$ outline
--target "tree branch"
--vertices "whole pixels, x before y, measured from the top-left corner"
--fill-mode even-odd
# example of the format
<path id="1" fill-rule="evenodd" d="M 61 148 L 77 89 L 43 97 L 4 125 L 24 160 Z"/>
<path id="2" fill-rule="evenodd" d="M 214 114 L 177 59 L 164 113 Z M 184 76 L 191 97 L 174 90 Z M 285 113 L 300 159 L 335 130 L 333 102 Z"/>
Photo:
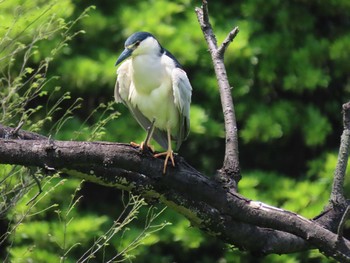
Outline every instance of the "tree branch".
<path id="1" fill-rule="evenodd" d="M 224 57 L 224 54 L 229 45 L 234 39 L 238 33 L 240 28 L 236 27 L 232 30 L 231 30 L 221 45 L 218 49 L 218 53 L 220 57 Z"/>
<path id="2" fill-rule="evenodd" d="M 224 159 L 223 166 L 218 172 L 218 177 L 225 187 L 233 190 L 236 189 L 238 182 L 241 178 L 239 163 L 237 126 L 234 107 L 231 94 L 231 88 L 228 80 L 224 62 L 224 54 L 230 42 L 231 43 L 238 32 L 238 27 L 234 28 L 228 35 L 220 47 L 218 49 L 216 38 L 209 20 L 208 7 L 207 1 L 203 0 L 201 8 L 197 8 L 195 9 L 197 16 L 200 25 L 206 41 L 208 45 L 217 78 L 219 88 L 225 123 L 226 141 L 225 157 Z"/>
<path id="3" fill-rule="evenodd" d="M 197 171 L 189 165 L 181 157 L 176 156 L 176 167 L 169 166 L 168 174 L 163 177 L 162 172 L 163 161 L 153 157 L 150 153 L 141 151 L 127 144 L 98 142 L 54 141 L 47 138 L 38 140 L 0 139 L 0 163 L 42 167 L 52 167 L 71 176 L 81 178 L 95 183 L 125 190 L 142 195 L 148 200 L 159 201 L 187 217 L 192 224 L 230 244 L 257 253 L 289 253 L 317 247 L 327 255 L 342 261 L 350 261 L 350 242 L 344 238 L 339 242 L 337 235 L 315 222 L 301 217 L 296 214 L 258 202 L 250 200 L 222 186 L 220 182 L 210 179 Z M 11 128 L 0 127 L 0 134 L 5 134 L 4 129 L 11 132 Z M 28 137 L 24 131 L 20 131 L 23 137 Z"/>
<path id="4" fill-rule="evenodd" d="M 347 206 L 339 224 L 337 231 L 338 237 L 339 240 L 343 238 L 343 235 L 345 223 L 349 216 L 350 212 L 350 206 Z"/>
<path id="5" fill-rule="evenodd" d="M 337 164 L 336 166 L 331 194 L 330 201 L 335 204 L 346 204 L 346 199 L 343 192 L 344 184 L 344 180 L 349 156 L 350 144 L 350 102 L 343 105 L 343 123 L 344 129 L 341 138 Z"/>

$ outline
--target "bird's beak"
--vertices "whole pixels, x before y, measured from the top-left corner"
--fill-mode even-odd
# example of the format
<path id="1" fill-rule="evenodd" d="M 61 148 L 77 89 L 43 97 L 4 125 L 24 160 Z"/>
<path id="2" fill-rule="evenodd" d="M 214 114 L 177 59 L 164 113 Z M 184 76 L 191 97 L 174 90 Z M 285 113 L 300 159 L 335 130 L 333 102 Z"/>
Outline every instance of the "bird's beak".
<path id="1" fill-rule="evenodd" d="M 115 66 L 116 66 L 129 57 L 130 57 L 133 51 L 132 49 L 125 48 L 123 52 L 120 55 L 117 61 L 116 62 Z"/>

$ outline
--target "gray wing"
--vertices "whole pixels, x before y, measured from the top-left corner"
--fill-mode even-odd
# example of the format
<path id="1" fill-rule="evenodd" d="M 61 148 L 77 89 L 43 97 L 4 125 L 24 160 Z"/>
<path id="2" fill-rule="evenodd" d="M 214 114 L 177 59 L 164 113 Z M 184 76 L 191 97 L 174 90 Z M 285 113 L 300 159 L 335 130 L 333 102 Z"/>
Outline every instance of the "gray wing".
<path id="1" fill-rule="evenodd" d="M 192 91 L 192 88 L 188 78 L 186 72 L 179 68 L 175 68 L 172 72 L 173 88 L 174 102 L 179 111 L 179 128 L 178 133 L 176 137 L 177 142 L 177 150 L 181 146 L 182 142 L 186 139 L 189 133 L 190 127 L 190 107 Z"/>
<path id="2" fill-rule="evenodd" d="M 116 103 L 122 103 L 127 106 L 129 110 L 140 125 L 146 130 L 149 128 L 152 123 L 152 120 L 150 120 L 141 113 L 139 109 L 131 104 L 129 99 L 130 95 L 131 77 L 129 69 L 130 69 L 130 59 L 121 64 L 117 71 L 118 76 L 116 82 L 114 95 Z M 156 127 L 152 136 L 163 148 L 167 149 L 168 145 L 167 136 L 166 131 L 160 130 Z"/>

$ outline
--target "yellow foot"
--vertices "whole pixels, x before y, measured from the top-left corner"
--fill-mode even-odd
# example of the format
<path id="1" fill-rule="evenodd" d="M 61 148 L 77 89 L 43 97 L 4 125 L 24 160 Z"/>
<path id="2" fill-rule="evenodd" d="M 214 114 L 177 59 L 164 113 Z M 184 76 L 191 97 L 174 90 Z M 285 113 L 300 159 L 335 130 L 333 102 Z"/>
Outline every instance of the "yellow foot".
<path id="1" fill-rule="evenodd" d="M 130 146 L 131 144 L 133 147 L 140 148 L 143 152 L 145 148 L 145 142 L 141 142 L 141 144 L 136 143 L 134 142 L 130 142 Z M 153 146 L 148 144 L 147 147 L 152 153 L 154 152 L 154 148 Z"/>
<path id="2" fill-rule="evenodd" d="M 172 163 L 173 167 L 175 167 L 175 164 L 173 152 L 172 150 L 168 150 L 168 151 L 156 154 L 153 156 L 157 158 L 161 156 L 166 156 L 165 158 L 163 170 L 163 174 L 167 173 L 166 172 L 167 164 L 169 159 L 169 157 Z"/>

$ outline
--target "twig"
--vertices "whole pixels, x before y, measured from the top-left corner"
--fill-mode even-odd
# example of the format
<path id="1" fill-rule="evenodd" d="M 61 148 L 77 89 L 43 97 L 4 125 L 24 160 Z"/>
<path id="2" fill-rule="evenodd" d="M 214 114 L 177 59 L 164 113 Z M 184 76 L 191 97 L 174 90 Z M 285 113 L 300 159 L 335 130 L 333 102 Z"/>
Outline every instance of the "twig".
<path id="1" fill-rule="evenodd" d="M 41 185 L 39 180 L 35 175 L 33 172 L 32 176 L 38 187 L 38 191 L 35 195 L 35 196 L 30 199 L 26 204 L 26 206 L 27 206 L 35 200 L 36 200 L 36 199 L 42 192 L 42 190 Z"/>
<path id="2" fill-rule="evenodd" d="M 239 164 L 238 143 L 237 126 L 234 107 L 231 94 L 231 87 L 228 81 L 227 75 L 224 63 L 224 54 L 228 46 L 234 39 L 238 32 L 238 28 L 236 27 L 230 32 L 219 49 L 217 43 L 216 38 L 209 20 L 208 8 L 208 4 L 206 0 L 203 0 L 201 8 L 197 8 L 195 9 L 199 23 L 210 51 L 219 88 L 225 123 L 226 140 L 225 157 L 223 167 L 218 172 L 218 177 L 225 187 L 235 190 L 238 182 L 241 178 Z"/>
<path id="3" fill-rule="evenodd" d="M 211 29 L 211 26 L 209 20 L 208 4 L 207 0 L 202 0 L 202 5 L 201 9 L 203 10 L 203 19 L 204 23 L 210 26 Z"/>
<path id="4" fill-rule="evenodd" d="M 339 204 L 343 204 L 347 202 L 345 198 L 343 189 L 344 185 L 344 179 L 346 171 L 349 154 L 350 146 L 350 102 L 343 105 L 343 122 L 344 128 L 341 139 L 338 158 L 336 168 L 335 168 L 333 184 L 330 199 L 332 203 Z"/>
<path id="5" fill-rule="evenodd" d="M 238 33 L 240 28 L 236 27 L 232 30 L 231 30 L 221 45 L 218 50 L 218 53 L 223 57 L 225 52 L 229 45 L 234 39 Z"/>
<path id="6" fill-rule="evenodd" d="M 345 224 L 346 221 L 349 216 L 350 212 L 350 206 L 347 206 L 345 211 L 342 217 L 337 230 L 338 238 L 338 240 L 341 240 L 343 236 L 343 232 Z"/>
<path id="7" fill-rule="evenodd" d="M 17 136 L 19 131 L 22 127 L 24 125 L 24 121 L 20 121 L 18 125 L 13 131 L 12 136 Z"/>

